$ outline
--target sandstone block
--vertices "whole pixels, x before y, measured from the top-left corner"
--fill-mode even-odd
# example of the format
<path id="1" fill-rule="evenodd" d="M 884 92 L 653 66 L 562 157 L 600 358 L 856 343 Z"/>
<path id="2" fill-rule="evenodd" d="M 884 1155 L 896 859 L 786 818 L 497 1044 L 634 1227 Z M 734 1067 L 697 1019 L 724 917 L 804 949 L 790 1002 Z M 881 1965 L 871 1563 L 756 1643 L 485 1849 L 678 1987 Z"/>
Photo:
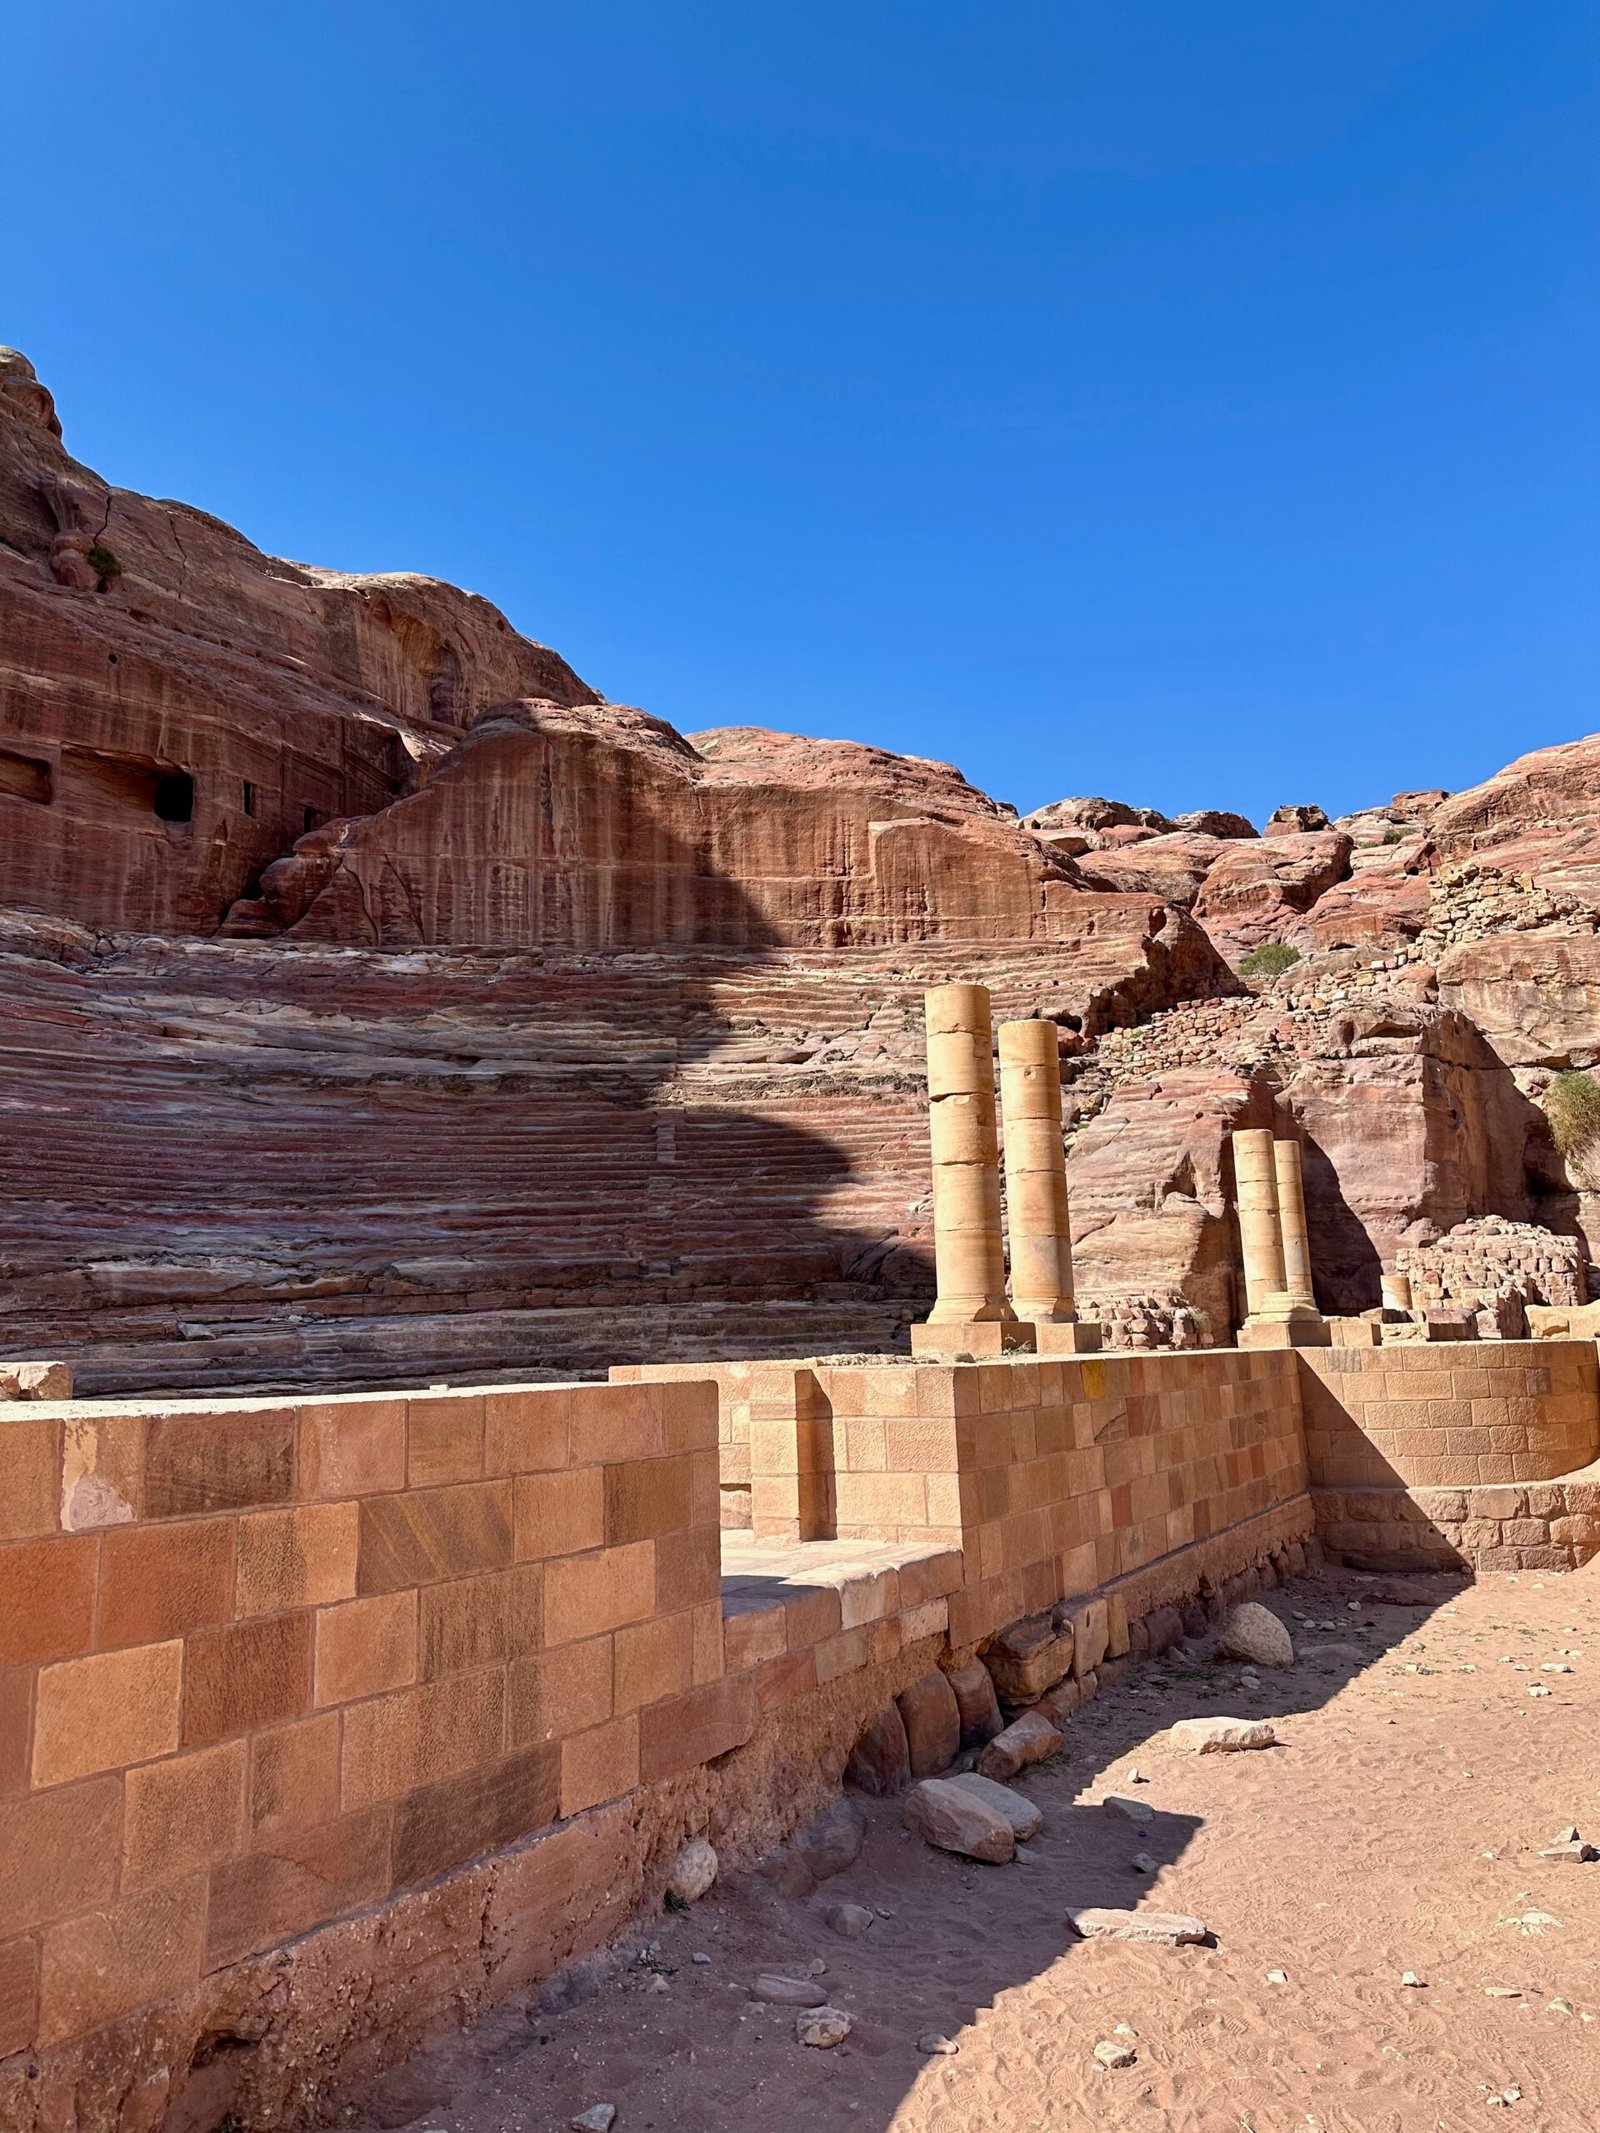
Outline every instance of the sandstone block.
<path id="1" fill-rule="evenodd" d="M 360 1511 L 354 1502 L 314 1503 L 242 1517 L 238 1522 L 235 1586 L 235 1613 L 240 1616 L 282 1613 L 293 1608 L 329 1603 L 355 1595 Z"/>
<path id="2" fill-rule="evenodd" d="M 231 1518 L 214 1518 L 160 1526 L 115 1527 L 103 1537 L 100 1643 L 105 1647 L 159 1641 L 227 1621 L 230 1616 L 236 1526 Z"/>
<path id="3" fill-rule="evenodd" d="M 978 1762 L 979 1773 L 998 1782 L 1014 1778 L 1024 1768 L 1059 1752 L 1063 1741 L 1060 1733 L 1041 1713 L 1029 1711 L 1012 1722 L 984 1748 Z"/>
<path id="4" fill-rule="evenodd" d="M 569 1817 L 595 1805 L 630 1794 L 639 1784 L 640 1752 L 640 1728 L 636 1712 L 617 1717 L 589 1731 L 565 1737 L 560 1744 L 560 1813 Z"/>
<path id="5" fill-rule="evenodd" d="M 158 1415 L 147 1428 L 145 1459 L 145 1515 L 154 1519 L 255 1508 L 288 1501 L 293 1494 L 295 1474 L 295 1413 L 289 1408 L 261 1413 L 198 1413 Z"/>
<path id="6" fill-rule="evenodd" d="M 752 1677 L 747 1674 L 708 1683 L 692 1690 L 686 1697 L 655 1703 L 640 1715 L 640 1781 L 647 1783 L 706 1763 L 749 1740 L 756 1726 L 756 1707 Z"/>
<path id="7" fill-rule="evenodd" d="M 410 1684 L 416 1677 L 418 1656 L 417 1594 L 406 1591 L 360 1599 L 320 1609 L 315 1619 L 314 1700 L 319 1707 L 353 1700 Z"/>
<path id="8" fill-rule="evenodd" d="M 1098 1668 L 1107 1655 L 1110 1631 L 1108 1606 L 1104 1599 L 1093 1599 L 1075 1604 L 1065 1612 L 1070 1623 L 1073 1641 L 1072 1670 L 1075 1678 L 1081 1679 Z"/>
<path id="9" fill-rule="evenodd" d="M 198 1876 L 143 1891 L 46 1929 L 42 1945 L 38 2042 L 46 2048 L 101 2028 L 142 2005 L 180 1992 L 200 1975 L 206 1901 L 206 1877 Z"/>
<path id="10" fill-rule="evenodd" d="M 37 1787 L 61 1784 L 74 1778 L 171 1753 L 178 1745 L 183 1646 L 177 1640 L 121 1652 L 97 1654 L 44 1667 L 37 1680 L 32 1782 Z"/>
<path id="11" fill-rule="evenodd" d="M 184 1746 L 196 1746 L 295 1716 L 310 1709 L 312 1684 L 311 1614 L 304 1611 L 197 1632 L 187 1643 L 183 1730 Z"/>
<path id="12" fill-rule="evenodd" d="M 1011 1818 L 970 1791 L 946 1780 L 928 1779 L 915 1786 L 907 1799 L 904 1813 L 907 1826 L 934 1846 L 989 1863 L 1006 1863 L 1014 1857 L 1016 1840 Z"/>
<path id="13" fill-rule="evenodd" d="M 128 1892 L 157 1882 L 179 1879 L 240 1848 L 244 1829 L 248 1750 L 242 1740 L 134 1768 L 126 1774 L 122 1890 Z"/>
<path id="14" fill-rule="evenodd" d="M 1177 1721 L 1169 1731 L 1169 1744 L 1174 1752 L 1201 1754 L 1259 1749 L 1275 1745 L 1277 1737 L 1271 1722 L 1260 1720 L 1255 1721 L 1218 1715 Z"/>
<path id="15" fill-rule="evenodd" d="M 1073 1665 L 1073 1635 L 1070 1625 L 1058 1627 L 1048 1613 L 1010 1624 L 989 1641 L 982 1654 L 1000 1698 L 1009 1703 L 1031 1703 L 1062 1679 Z"/>
<path id="16" fill-rule="evenodd" d="M 949 1782 L 968 1791 L 1007 1818 L 1017 1842 L 1025 1842 L 1037 1835 L 1044 1825 L 1043 1813 L 1036 1804 L 1011 1788 L 974 1772 L 955 1775 Z"/>
<path id="17" fill-rule="evenodd" d="M 936 1775 L 948 1768 L 960 1751 L 962 1733 L 960 1713 L 955 1694 L 945 1674 L 935 1668 L 920 1677 L 895 1699 L 906 1732 L 911 1774 L 914 1780 Z"/>
<path id="18" fill-rule="evenodd" d="M 1134 1911 L 1102 1907 L 1089 1907 L 1068 1911 L 1068 1920 L 1081 1938 L 1109 1939 L 1169 1945 L 1202 1944 L 1211 1936 L 1201 1919 L 1191 1915 L 1157 1911 Z"/>
<path id="19" fill-rule="evenodd" d="M 298 1454 L 300 1495 L 307 1498 L 330 1499 L 399 1490 L 406 1482 L 406 1402 L 402 1399 L 353 1399 L 309 1404 L 299 1409 Z"/>
<path id="20" fill-rule="evenodd" d="M 407 1485 L 413 1488 L 473 1480 L 484 1471 L 484 1396 L 479 1393 L 453 1393 L 448 1395 L 411 1398 L 407 1402 Z"/>
<path id="21" fill-rule="evenodd" d="M 1003 1729 L 1003 1724 L 992 1675 L 981 1659 L 973 1659 L 960 1668 L 951 1670 L 948 1678 L 957 1703 L 961 1730 L 960 1745 L 962 1749 L 981 1747 Z"/>
<path id="22" fill-rule="evenodd" d="M 602 1637 L 530 1655 L 510 1666 L 507 1685 L 509 1738 L 512 1745 L 551 1740 L 591 1729 L 613 1716 L 613 1639 Z"/>
<path id="23" fill-rule="evenodd" d="M 92 1642 L 99 1546 L 92 1535 L 40 1539 L 0 1546 L 0 1667 L 66 1658 L 87 1652 Z"/>
<path id="24" fill-rule="evenodd" d="M 488 1481 L 368 1498 L 360 1503 L 357 1591 L 366 1595 L 509 1566 L 512 1560 L 512 1490 L 508 1481 Z"/>

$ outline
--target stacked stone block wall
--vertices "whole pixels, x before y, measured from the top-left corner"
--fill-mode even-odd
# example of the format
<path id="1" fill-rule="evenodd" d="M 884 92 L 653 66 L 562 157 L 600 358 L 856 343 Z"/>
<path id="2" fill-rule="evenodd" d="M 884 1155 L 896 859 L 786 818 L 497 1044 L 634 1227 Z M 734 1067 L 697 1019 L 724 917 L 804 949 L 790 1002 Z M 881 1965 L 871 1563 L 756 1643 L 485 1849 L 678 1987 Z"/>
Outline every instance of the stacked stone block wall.
<path id="1" fill-rule="evenodd" d="M 709 1385 L 527 1389 L 430 1397 L 122 1410 L 24 1408 L 0 1421 L 0 1874 L 0 2051 L 61 2045 L 312 1927 L 738 1744 L 756 1722 L 752 1683 L 727 1684 L 722 1656 L 715 1393 Z"/>
<path id="2" fill-rule="evenodd" d="M 1481 1570 L 1576 1567 L 1600 1550 L 1600 1372 L 1593 1341 L 1549 1340 L 1299 1351 L 1306 1444 L 1319 1535 L 1330 1550 L 1361 1568 L 1469 1567 Z"/>

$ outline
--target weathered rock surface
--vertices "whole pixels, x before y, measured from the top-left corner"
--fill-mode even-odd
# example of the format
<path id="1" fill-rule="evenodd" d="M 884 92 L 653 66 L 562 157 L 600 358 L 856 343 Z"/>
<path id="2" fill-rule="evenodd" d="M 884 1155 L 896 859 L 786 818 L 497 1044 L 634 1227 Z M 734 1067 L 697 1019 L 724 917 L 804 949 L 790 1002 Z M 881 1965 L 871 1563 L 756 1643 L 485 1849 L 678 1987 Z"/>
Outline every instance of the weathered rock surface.
<path id="1" fill-rule="evenodd" d="M 1303 832 L 1285 830 L 1252 842 L 1233 843 L 1206 877 L 1193 906 L 1194 915 L 1220 950 L 1234 962 L 1251 947 L 1286 936 L 1295 921 L 1348 873 L 1353 840 L 1335 831 Z"/>
<path id="2" fill-rule="evenodd" d="M 907 1827 L 934 1846 L 988 1863 L 1006 1863 L 1014 1857 L 1016 1840 L 1012 1819 L 986 1800 L 950 1780 L 930 1779 L 918 1784 L 908 1797 L 904 1813 Z"/>
<path id="3" fill-rule="evenodd" d="M 718 1856 L 711 1844 L 703 1839 L 696 1839 L 685 1845 L 674 1859 L 667 1878 L 667 1893 L 683 1903 L 692 1903 L 706 1894 L 715 1882 L 718 1871 Z"/>

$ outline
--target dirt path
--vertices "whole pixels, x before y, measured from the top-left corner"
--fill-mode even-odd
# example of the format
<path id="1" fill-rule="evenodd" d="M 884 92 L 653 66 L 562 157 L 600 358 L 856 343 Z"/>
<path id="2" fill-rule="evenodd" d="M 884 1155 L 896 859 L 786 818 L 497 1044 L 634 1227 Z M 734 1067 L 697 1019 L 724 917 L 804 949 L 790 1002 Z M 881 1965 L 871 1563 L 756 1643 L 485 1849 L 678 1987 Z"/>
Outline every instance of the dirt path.
<path id="1" fill-rule="evenodd" d="M 872 1826 L 859 1862 L 803 1906 L 747 1878 L 652 1928 L 647 1952 L 584 1982 L 592 1994 L 563 2013 L 515 2007 L 370 2097 L 373 2118 L 448 2133 L 546 2133 L 600 2100 L 616 2105 L 615 2133 L 1000 2133 L 1095 2124 L 1205 2133 L 1450 2133 L 1487 2123 L 1579 2133 L 1600 2126 L 1600 1866 L 1548 1863 L 1538 1851 L 1567 1824 L 1600 1841 L 1600 1568 L 1568 1577 L 1382 1580 L 1335 1572 L 1270 1595 L 1302 1653 L 1293 1671 L 1248 1684 L 1234 1665 L 1152 1663 L 1073 1719 L 1063 1760 L 1023 1781 L 1047 1821 L 1022 1864 L 984 1868 L 905 1837 L 895 1802 L 867 1803 Z M 1074 1941 L 1064 1912 L 1087 1902 L 1197 1912 L 1217 1945 L 1176 1949 Z M 856 2026 L 844 2047 L 822 2052 L 796 2043 L 792 2010 L 753 2007 L 747 1988 L 760 1970 L 803 1972 L 811 1961 Z M 1200 1758 L 1170 1755 L 1162 1738 L 1173 1719 L 1211 1710 L 1281 1719 L 1279 1749 Z M 821 1907 L 844 1899 L 879 1912 L 864 1940 L 843 1941 L 821 1922 Z M 1137 1794 L 1157 1819 L 1134 1827 L 1092 1805 L 1107 1791 Z M 1109 2072 L 1092 2055 L 1125 2023 L 1137 2063 Z M 958 2042 L 957 2056 L 924 2057 L 917 2039 L 935 2030 Z M 1429 1597 L 1424 1608 L 1373 1602 L 1385 1590 Z M 1140 1851 L 1160 1862 L 1154 1876 L 1131 1868 Z"/>

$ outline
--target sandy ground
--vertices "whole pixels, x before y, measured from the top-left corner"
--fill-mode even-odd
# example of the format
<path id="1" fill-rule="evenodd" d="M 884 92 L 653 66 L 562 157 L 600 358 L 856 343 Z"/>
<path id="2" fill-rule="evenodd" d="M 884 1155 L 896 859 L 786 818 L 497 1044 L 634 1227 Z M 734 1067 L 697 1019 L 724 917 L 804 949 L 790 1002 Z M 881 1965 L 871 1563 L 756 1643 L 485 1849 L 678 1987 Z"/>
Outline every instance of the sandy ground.
<path id="1" fill-rule="evenodd" d="M 1232 1664 L 1151 1662 L 1072 1720 L 1063 1758 L 1021 1782 L 1047 1822 L 1017 1865 L 980 1867 L 905 1836 L 896 1802 L 866 1803 L 872 1824 L 860 1861 L 803 1905 L 748 1877 L 720 1886 L 685 1916 L 663 1916 L 631 1959 L 582 1982 L 590 1996 L 564 2013 L 517 2005 L 368 2096 L 368 2121 L 455 2133 L 546 2133 L 599 2101 L 616 2106 L 615 2133 L 970 2132 L 1092 2125 L 1230 2133 L 1426 2133 L 1500 2124 L 1574 2132 L 1600 2127 L 1600 1866 L 1545 1862 L 1538 1851 L 1567 1824 L 1600 1841 L 1600 1567 L 1570 1576 L 1376 1580 L 1339 1572 L 1284 1587 L 1268 1600 L 1295 1634 L 1298 1664 L 1251 1685 Z M 1215 1946 L 1171 1948 L 1076 1942 L 1064 1914 L 1084 1903 L 1188 1910 L 1208 1924 Z M 754 2006 L 748 1988 L 761 1970 L 803 1973 L 810 1963 L 855 2028 L 832 2052 L 797 2044 L 792 2010 Z M 1281 1719 L 1278 1749 L 1198 1758 L 1168 1753 L 1163 1733 L 1176 1717 L 1216 1711 Z M 841 1899 L 876 1908 L 877 1922 L 860 1942 L 838 1938 L 819 1913 Z M 1134 1828 L 1094 1805 L 1106 1791 L 1137 1795 L 1156 1811 L 1154 1824 Z M 1125 2024 L 1133 2066 L 1110 2072 L 1092 2055 Z M 936 2030 L 958 2043 L 956 2056 L 925 2057 L 917 2039 Z M 1140 1851 L 1162 1862 L 1153 1877 L 1130 1865 Z"/>

